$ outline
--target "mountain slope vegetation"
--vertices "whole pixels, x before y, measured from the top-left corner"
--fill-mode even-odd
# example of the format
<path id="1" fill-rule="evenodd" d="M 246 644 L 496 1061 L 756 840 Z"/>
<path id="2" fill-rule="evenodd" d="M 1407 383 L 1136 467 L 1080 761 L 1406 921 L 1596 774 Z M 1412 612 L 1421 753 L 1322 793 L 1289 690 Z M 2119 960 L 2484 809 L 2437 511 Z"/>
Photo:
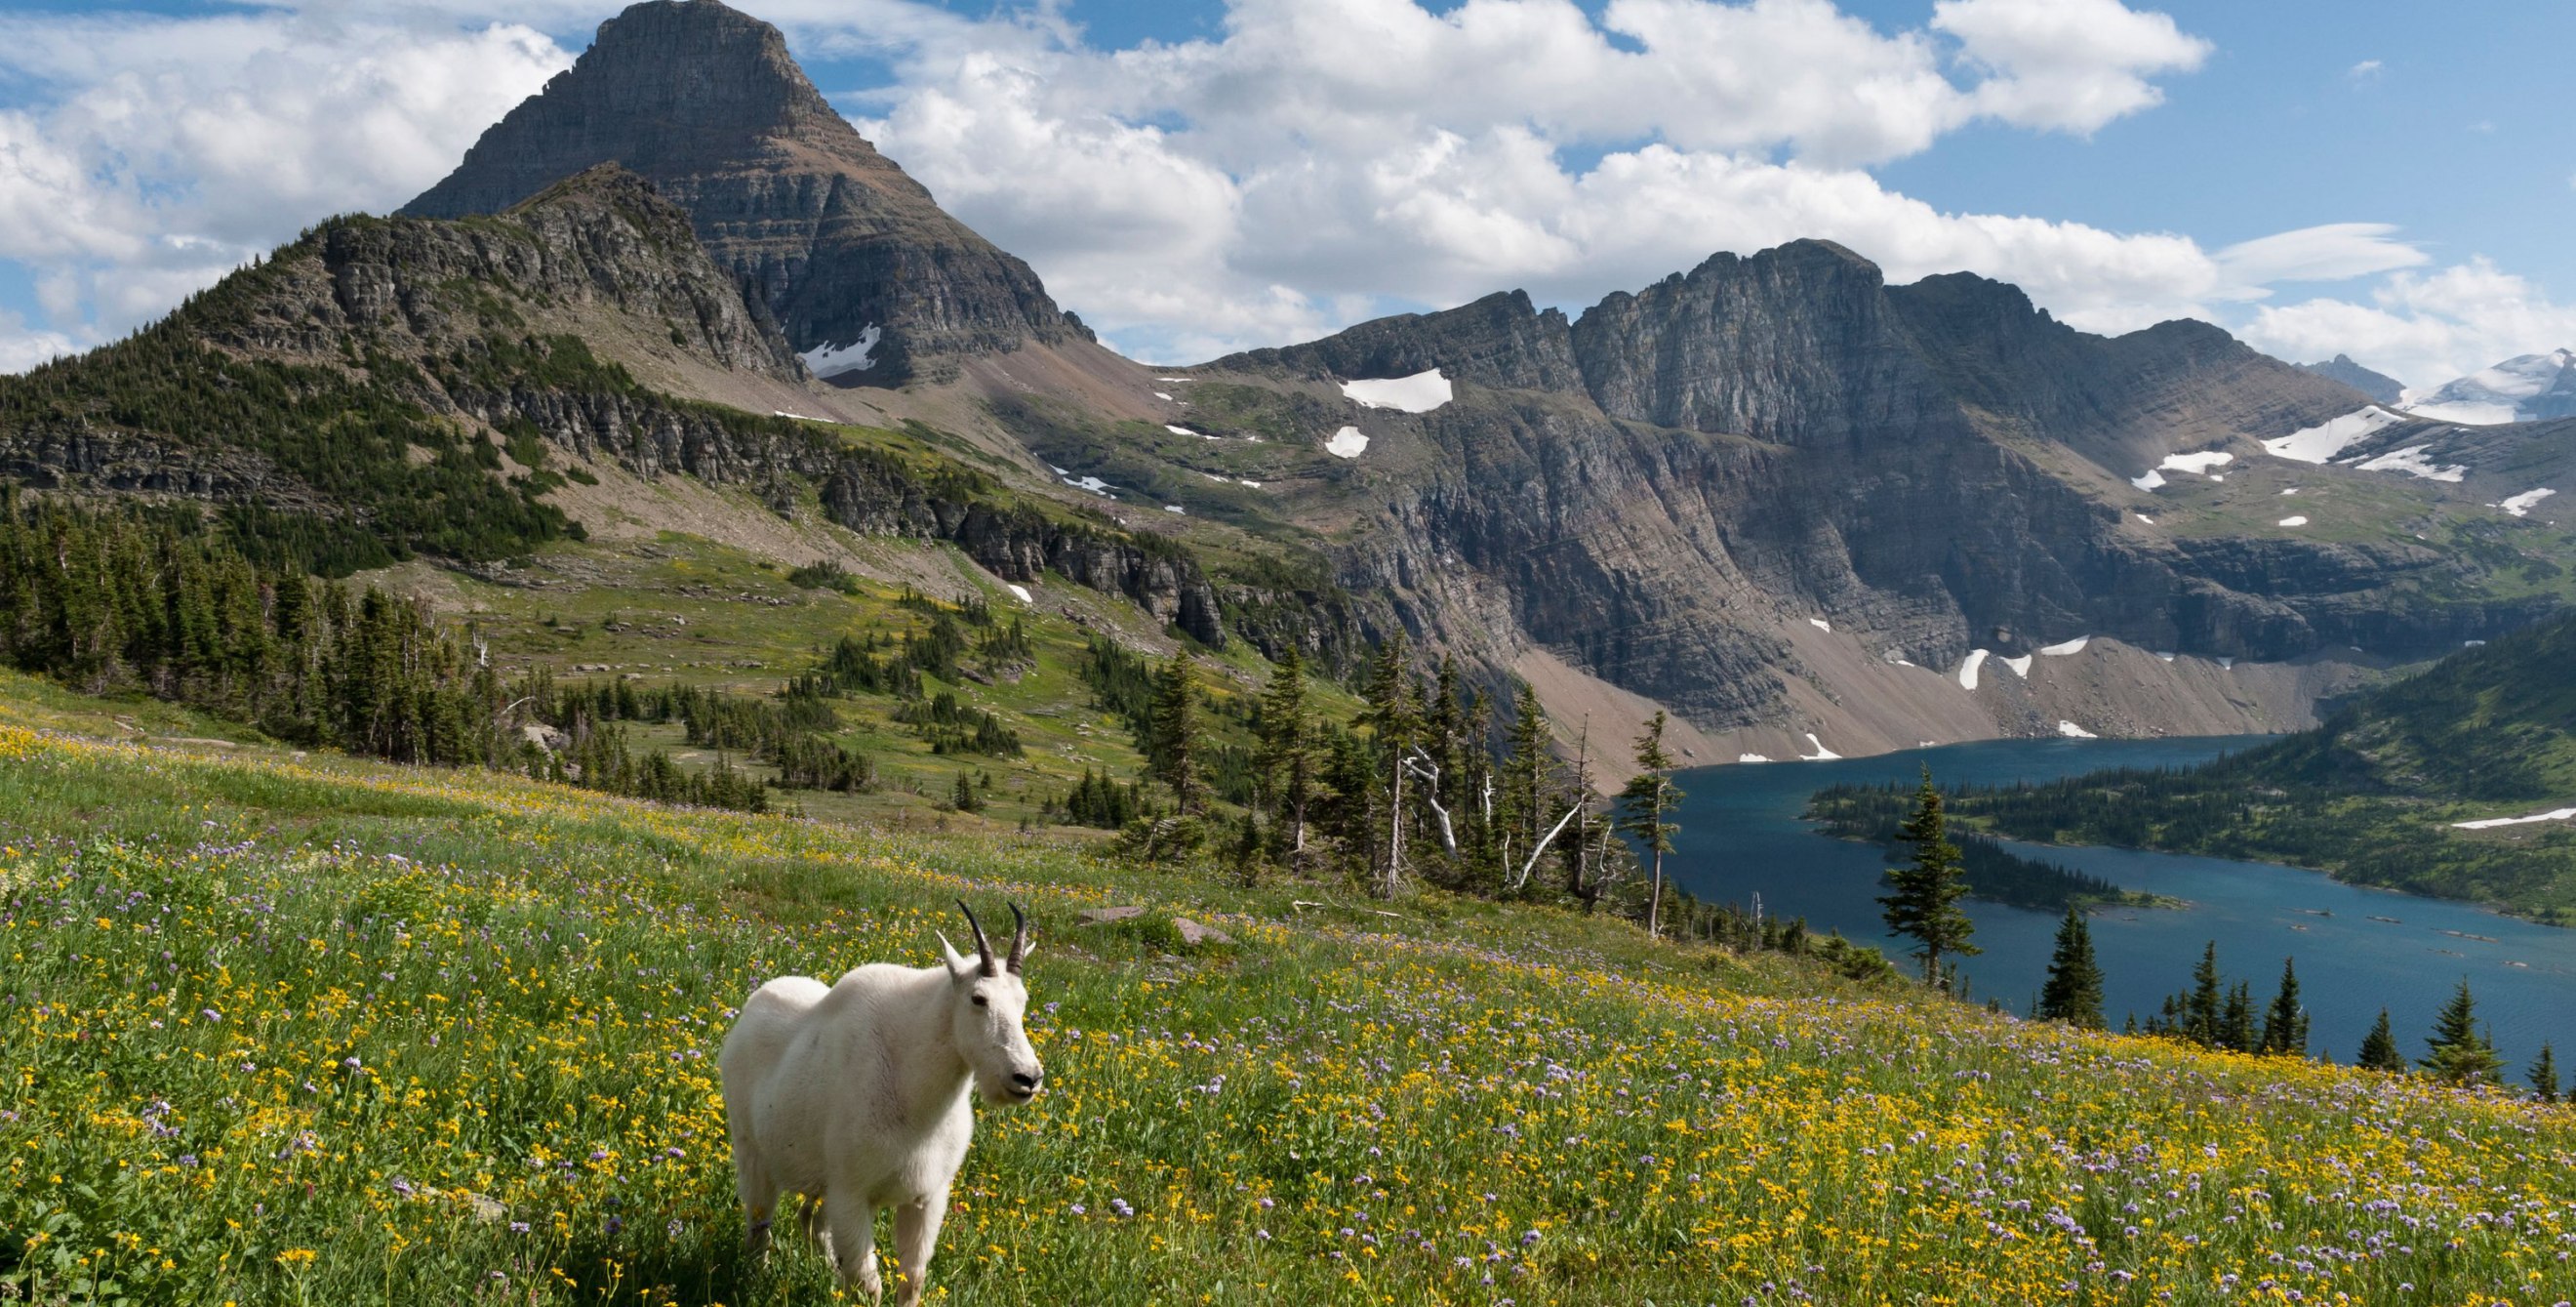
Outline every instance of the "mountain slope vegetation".
<path id="1" fill-rule="evenodd" d="M 2109 844 L 2281 861 L 2316 867 L 2356 882 L 2493 904 L 2547 921 L 2576 924 L 2576 830 L 2565 820 L 2462 826 L 2559 810 L 2576 799 L 2576 618 L 2559 617 L 2446 658 L 2419 674 L 2358 695 L 2317 728 L 2191 770 L 2110 772 L 2017 788 L 1972 790 L 1960 796 L 1957 811 L 1999 833 L 2032 840 Z"/>

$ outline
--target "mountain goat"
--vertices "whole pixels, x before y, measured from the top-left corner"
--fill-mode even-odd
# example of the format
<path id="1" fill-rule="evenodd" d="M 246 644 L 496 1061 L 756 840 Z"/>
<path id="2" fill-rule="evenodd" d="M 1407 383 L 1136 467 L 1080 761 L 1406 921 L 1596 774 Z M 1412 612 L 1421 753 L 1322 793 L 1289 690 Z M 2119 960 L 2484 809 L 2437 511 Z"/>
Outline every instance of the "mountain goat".
<path id="1" fill-rule="evenodd" d="M 968 1149 L 973 1127 L 970 1086 L 999 1106 L 1029 1102 L 1040 1090 L 1044 1071 L 1022 1028 L 1027 992 L 1020 972 L 1032 945 L 1025 913 L 1014 903 L 1016 933 L 1005 960 L 999 960 L 974 913 L 961 901 L 978 951 L 970 960 L 940 935 L 945 964 L 917 969 L 887 964 L 864 964 L 829 986 L 807 976 L 772 979 L 748 997 L 719 1054 L 720 1078 L 750 1253 L 763 1253 L 781 1195 L 805 1195 L 802 1224 L 834 1262 L 840 1281 L 880 1300 L 884 1288 L 874 1251 L 874 1221 L 879 1208 L 895 1207 L 901 1307 L 919 1303 L 954 1177 Z"/>

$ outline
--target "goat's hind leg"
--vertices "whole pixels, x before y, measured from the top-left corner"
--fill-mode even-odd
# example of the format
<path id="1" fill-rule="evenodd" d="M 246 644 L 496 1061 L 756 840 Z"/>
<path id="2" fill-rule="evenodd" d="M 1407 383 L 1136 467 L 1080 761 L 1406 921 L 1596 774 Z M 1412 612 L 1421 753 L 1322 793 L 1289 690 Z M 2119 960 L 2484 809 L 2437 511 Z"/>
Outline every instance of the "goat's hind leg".
<path id="1" fill-rule="evenodd" d="M 778 1186 L 742 1141 L 736 1141 L 734 1152 L 737 1174 L 738 1196 L 744 1210 L 746 1225 L 743 1247 L 746 1253 L 755 1257 L 764 1255 L 770 1243 L 771 1228 L 780 1195 Z"/>

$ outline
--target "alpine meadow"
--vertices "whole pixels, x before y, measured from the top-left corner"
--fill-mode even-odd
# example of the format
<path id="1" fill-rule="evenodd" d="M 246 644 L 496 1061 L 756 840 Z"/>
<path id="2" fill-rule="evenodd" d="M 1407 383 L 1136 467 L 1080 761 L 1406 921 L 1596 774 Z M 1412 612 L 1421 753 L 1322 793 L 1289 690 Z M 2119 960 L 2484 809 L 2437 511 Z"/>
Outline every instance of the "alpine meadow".
<path id="1" fill-rule="evenodd" d="M 2531 165 L 2522 37 L 2399 31 L 2376 6 L 2318 15 L 2295 50 L 2220 6 L 2096 0 L 1488 0 L 871 6 L 278 4 L 27 9 L 0 19 L 0 645 L 0 1301 L 40 1304 L 1231 1304 L 2571 1307 L 2576 1282 L 2576 935 L 2576 352 L 2498 162 Z M 2445 218 L 2381 183 L 2357 217 L 2342 179 L 2436 152 L 2459 161 Z M 2433 96 L 2425 68 L 2476 58 L 2490 76 Z"/>

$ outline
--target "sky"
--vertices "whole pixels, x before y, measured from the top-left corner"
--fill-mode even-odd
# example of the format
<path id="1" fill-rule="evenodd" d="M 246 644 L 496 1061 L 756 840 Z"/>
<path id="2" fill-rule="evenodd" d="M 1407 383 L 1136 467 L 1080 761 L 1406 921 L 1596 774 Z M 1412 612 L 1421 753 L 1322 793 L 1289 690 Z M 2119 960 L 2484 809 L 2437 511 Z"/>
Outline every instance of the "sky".
<path id="1" fill-rule="evenodd" d="M 2511 356 L 2576 345 L 2576 145 L 2562 52 L 2576 47 L 2576 2 L 2235 0 L 1289 0 L 741 0 L 774 23 L 833 104 L 972 227 L 1033 263 L 1056 297 L 1132 357 L 1181 363 L 1518 287 L 1571 312 L 1727 252 L 1748 253 L 1806 235 L 1835 240 L 1878 262 L 1895 282 L 1962 269 L 2016 283 L 2063 321 L 2105 333 L 2198 316 L 2294 362 L 2346 353 L 2421 390 Z M 117 338 L 329 214 L 389 210 L 444 176 L 484 127 L 574 59 L 617 5 L 578 0 L 0 0 L 0 371 Z"/>

